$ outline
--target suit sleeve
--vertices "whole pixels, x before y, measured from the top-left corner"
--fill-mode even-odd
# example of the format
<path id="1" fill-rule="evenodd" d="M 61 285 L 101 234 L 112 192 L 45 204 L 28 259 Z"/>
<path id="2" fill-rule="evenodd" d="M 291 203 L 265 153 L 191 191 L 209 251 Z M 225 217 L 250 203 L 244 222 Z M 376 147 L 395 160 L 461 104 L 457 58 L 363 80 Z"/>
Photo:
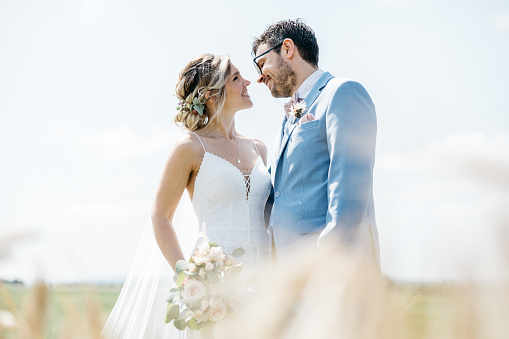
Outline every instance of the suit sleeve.
<path id="1" fill-rule="evenodd" d="M 327 225 L 320 235 L 318 242 L 319 246 L 330 239 L 337 241 L 338 238 L 348 244 L 354 243 L 359 229 L 367 215 L 368 206 L 372 195 L 374 161 L 377 125 L 374 104 L 363 86 L 356 82 L 349 81 L 340 85 L 331 98 L 326 115 L 327 144 L 330 160 L 328 175 L 328 207 L 326 220 Z"/>

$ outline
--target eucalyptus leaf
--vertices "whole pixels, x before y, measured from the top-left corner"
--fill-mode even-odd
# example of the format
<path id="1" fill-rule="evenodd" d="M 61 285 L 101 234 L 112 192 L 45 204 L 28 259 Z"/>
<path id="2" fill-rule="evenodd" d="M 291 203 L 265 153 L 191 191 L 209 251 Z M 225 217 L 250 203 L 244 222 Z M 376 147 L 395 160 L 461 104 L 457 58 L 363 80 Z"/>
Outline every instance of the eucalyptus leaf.
<path id="1" fill-rule="evenodd" d="M 184 319 L 177 318 L 179 319 L 175 319 L 174 324 L 174 325 L 177 329 L 182 331 L 183 330 L 185 329 L 187 325 Z"/>
<path id="2" fill-rule="evenodd" d="M 239 247 L 240 248 L 235 249 L 232 253 L 231 255 L 236 258 L 238 258 L 244 255 L 246 252 L 243 248 Z"/>
<path id="3" fill-rule="evenodd" d="M 193 102 L 194 105 L 199 105 L 200 103 L 197 97 L 194 97 Z"/>
<path id="4" fill-rule="evenodd" d="M 169 303 L 175 303 L 173 302 L 177 301 L 181 299 L 180 293 L 173 293 L 168 296 L 167 301 Z"/>
<path id="5" fill-rule="evenodd" d="M 187 325 L 190 329 L 195 331 L 200 329 L 201 326 L 198 323 L 195 318 L 191 318 L 187 323 Z"/>
<path id="6" fill-rule="evenodd" d="M 183 284 L 183 283 L 186 277 L 185 273 L 184 272 L 180 272 L 178 278 L 176 282 L 178 288 L 179 287 Z"/>
<path id="7" fill-rule="evenodd" d="M 194 104 L 193 109 L 197 111 L 200 116 L 204 115 L 203 114 L 204 106 L 202 105 L 195 105 Z"/>
<path id="8" fill-rule="evenodd" d="M 178 260 L 176 264 L 176 270 L 177 274 L 179 274 L 183 271 L 187 269 L 189 264 L 187 261 L 183 260 Z"/>
<path id="9" fill-rule="evenodd" d="M 205 323 L 200 330 L 199 334 L 200 338 L 209 339 L 213 338 L 213 330 L 214 324 L 209 323 Z"/>
<path id="10" fill-rule="evenodd" d="M 169 304 L 167 308 L 166 317 L 165 322 L 168 323 L 173 320 L 178 318 L 180 313 L 180 309 L 179 305 L 175 304 Z"/>

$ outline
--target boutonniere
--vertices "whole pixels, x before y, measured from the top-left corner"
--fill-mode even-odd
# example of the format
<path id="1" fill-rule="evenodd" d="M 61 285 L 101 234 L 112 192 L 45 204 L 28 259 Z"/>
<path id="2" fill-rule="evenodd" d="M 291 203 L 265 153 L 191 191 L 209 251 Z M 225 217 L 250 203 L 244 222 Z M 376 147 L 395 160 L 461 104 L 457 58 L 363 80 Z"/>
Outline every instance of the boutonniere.
<path id="1" fill-rule="evenodd" d="M 295 104 L 290 107 L 290 114 L 294 116 L 297 119 L 301 118 L 305 113 L 307 108 L 307 105 L 305 101 L 302 101 Z"/>

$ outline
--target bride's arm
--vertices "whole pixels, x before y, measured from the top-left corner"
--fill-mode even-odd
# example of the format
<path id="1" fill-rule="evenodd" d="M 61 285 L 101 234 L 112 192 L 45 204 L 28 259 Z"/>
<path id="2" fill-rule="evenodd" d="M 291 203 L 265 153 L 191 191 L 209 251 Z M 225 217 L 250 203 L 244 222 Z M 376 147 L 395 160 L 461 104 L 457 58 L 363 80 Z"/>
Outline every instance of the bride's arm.
<path id="1" fill-rule="evenodd" d="M 155 236 L 157 243 L 162 253 L 175 272 L 176 261 L 185 259 L 174 228 L 172 222 L 178 204 L 185 189 L 188 185 L 192 173 L 196 168 L 201 160 L 200 148 L 197 149 L 196 145 L 187 134 L 176 143 L 168 156 L 158 188 L 152 211 L 151 217 Z"/>

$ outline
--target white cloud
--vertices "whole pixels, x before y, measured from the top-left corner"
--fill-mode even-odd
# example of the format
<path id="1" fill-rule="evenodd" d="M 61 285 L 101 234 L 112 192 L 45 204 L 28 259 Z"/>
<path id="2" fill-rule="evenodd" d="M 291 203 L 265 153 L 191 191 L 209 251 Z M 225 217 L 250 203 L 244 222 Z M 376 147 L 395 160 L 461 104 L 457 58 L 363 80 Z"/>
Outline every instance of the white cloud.
<path id="1" fill-rule="evenodd" d="M 393 170 L 417 172 L 435 172 L 458 173 L 464 165 L 485 162 L 496 164 L 504 167 L 509 165 L 509 135 L 498 135 L 489 137 L 480 133 L 475 134 L 461 135 L 453 135 L 443 140 L 431 142 L 421 149 L 412 151 L 407 153 L 390 153 L 382 154 L 377 157 L 377 168 L 385 170 Z"/>
<path id="2" fill-rule="evenodd" d="M 406 153 L 394 153 L 382 155 L 377 160 L 375 183 L 375 194 L 382 253 L 382 263 L 388 274 L 400 279 L 425 280 L 457 279 L 463 277 L 482 279 L 495 278 L 509 274 L 501 257 L 500 219 L 506 217 L 505 211 L 509 206 L 509 153 L 509 135 L 488 136 L 481 134 L 464 135 L 453 135 L 445 139 L 432 142 L 422 148 Z"/>
<path id="3" fill-rule="evenodd" d="M 62 142 L 67 140 L 69 136 L 69 134 L 65 128 L 63 126 L 59 125 L 58 126 L 54 126 L 52 132 L 51 130 L 50 139 L 53 141 L 58 142 Z"/>
<path id="4" fill-rule="evenodd" d="M 154 154 L 169 147 L 173 142 L 169 129 L 153 128 L 144 135 L 140 135 L 134 132 L 131 128 L 125 127 L 121 127 L 113 130 L 97 132 L 91 133 L 80 138 L 78 141 L 79 146 L 86 151 L 108 158 L 135 158 Z"/>
<path id="5" fill-rule="evenodd" d="M 80 6 L 81 11 L 87 12 L 98 11 L 103 9 L 103 4 L 97 2 L 91 1 L 86 1 L 82 3 L 81 8 Z"/>
<path id="6" fill-rule="evenodd" d="M 89 204 L 81 203 L 69 203 L 67 206 L 67 211 L 70 215 L 75 217 L 92 219 L 103 218 L 116 218 L 125 216 L 126 212 L 126 208 L 121 206 L 109 203 L 93 203 Z"/>
<path id="7" fill-rule="evenodd" d="M 501 29 L 504 30 L 509 30 L 509 12 L 503 12 L 505 13 L 500 13 L 494 16 L 494 21 L 496 26 Z"/>

